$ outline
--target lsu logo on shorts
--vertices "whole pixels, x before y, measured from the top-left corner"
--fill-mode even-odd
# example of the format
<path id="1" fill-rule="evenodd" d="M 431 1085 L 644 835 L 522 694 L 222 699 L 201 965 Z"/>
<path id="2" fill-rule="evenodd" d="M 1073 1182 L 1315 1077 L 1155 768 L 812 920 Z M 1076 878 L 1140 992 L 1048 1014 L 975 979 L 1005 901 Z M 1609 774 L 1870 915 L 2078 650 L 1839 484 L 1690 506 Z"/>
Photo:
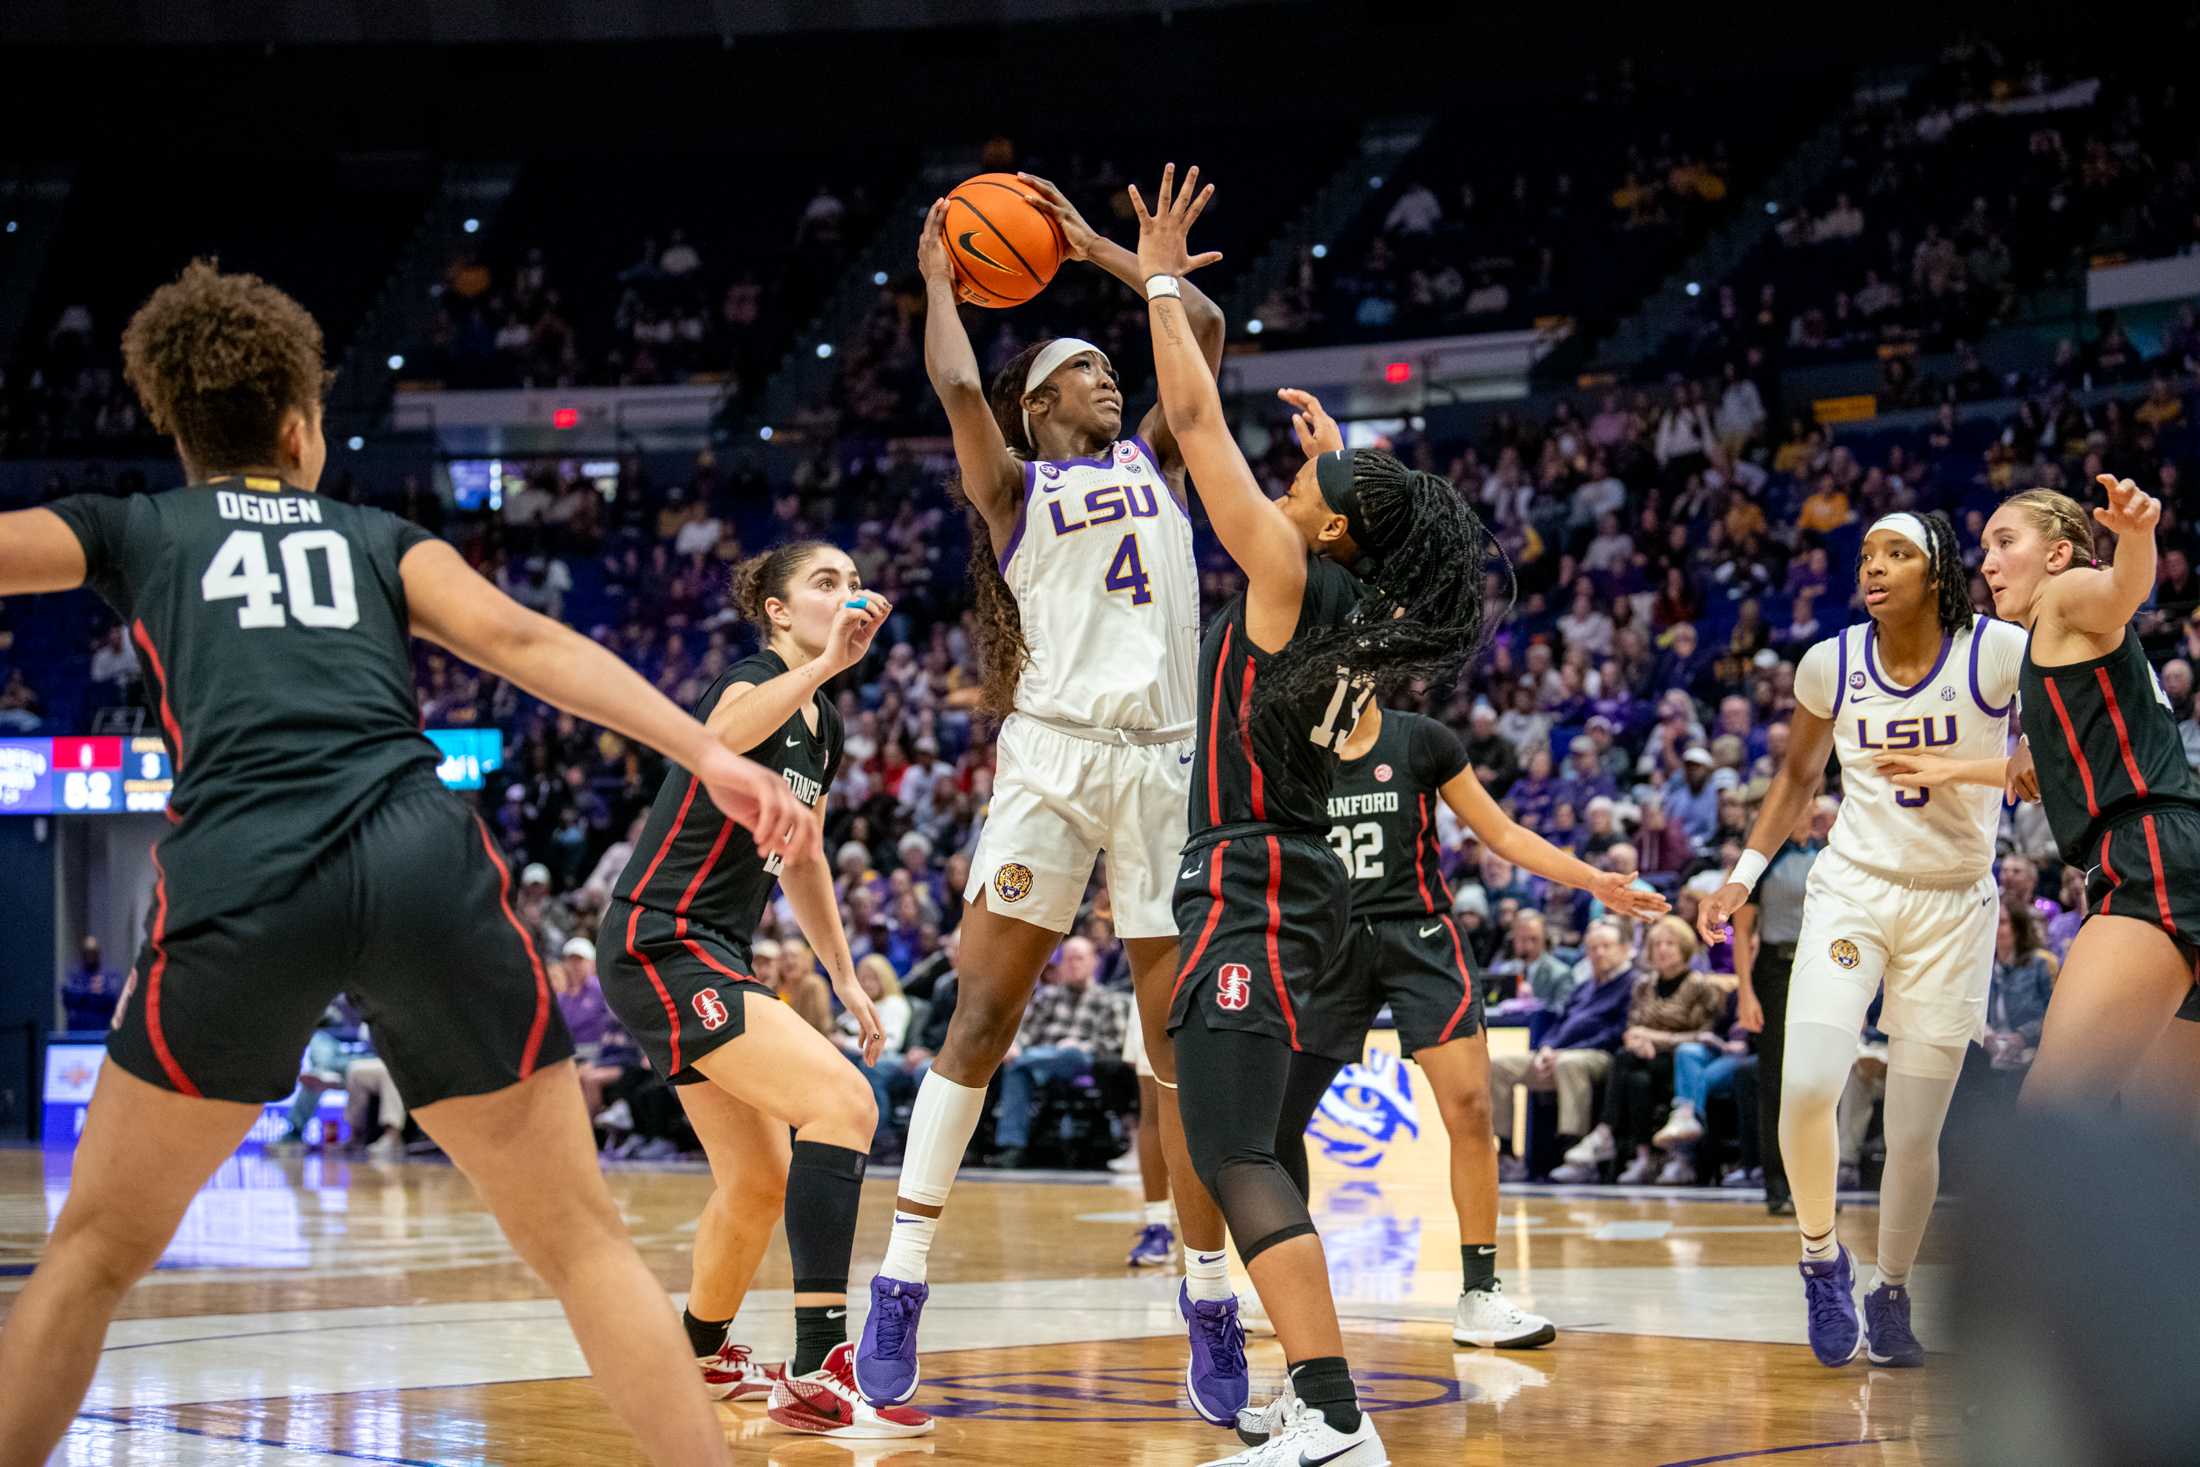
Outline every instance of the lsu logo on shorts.
<path id="1" fill-rule="evenodd" d="M 1034 884 L 1034 876 L 1029 867 L 1019 862 L 1005 862 L 998 868 L 992 883 L 995 894 L 1004 902 L 1013 903 L 1022 900 L 1030 894 Z"/>
<path id="2" fill-rule="evenodd" d="M 1830 949 L 1830 957 L 1836 965 L 1845 970 L 1854 970 L 1860 963 L 1860 954 L 1855 942 L 1845 938 L 1833 940 Z"/>
<path id="3" fill-rule="evenodd" d="M 694 994 L 692 1006 L 700 1019 L 706 1032 L 713 1032 L 724 1025 L 730 1017 L 729 1009 L 719 996 L 715 988 L 705 988 Z"/>
<path id="4" fill-rule="evenodd" d="M 1220 1009 L 1232 1012 L 1242 1011 L 1248 1007 L 1251 989 L 1249 968 L 1244 964 L 1231 963 L 1220 966 L 1217 979 L 1217 1004 Z"/>

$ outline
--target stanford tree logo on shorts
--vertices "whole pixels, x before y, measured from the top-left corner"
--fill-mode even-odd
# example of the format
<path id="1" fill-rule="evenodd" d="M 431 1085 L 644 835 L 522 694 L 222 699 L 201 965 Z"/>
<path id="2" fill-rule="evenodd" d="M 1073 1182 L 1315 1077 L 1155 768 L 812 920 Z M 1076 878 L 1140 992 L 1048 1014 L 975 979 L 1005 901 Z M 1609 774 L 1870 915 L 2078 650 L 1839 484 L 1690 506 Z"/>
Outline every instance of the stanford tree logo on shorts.
<path id="1" fill-rule="evenodd" d="M 1233 1012 L 1242 1011 L 1248 1007 L 1251 989 L 1249 968 L 1244 964 L 1231 963 L 1220 966 L 1217 981 L 1217 1006 L 1223 1010 Z"/>
<path id="2" fill-rule="evenodd" d="M 691 1004 L 701 1021 L 706 1032 L 713 1032 L 724 1025 L 730 1017 L 730 1010 L 720 998 L 715 988 L 705 988 L 695 994 Z"/>

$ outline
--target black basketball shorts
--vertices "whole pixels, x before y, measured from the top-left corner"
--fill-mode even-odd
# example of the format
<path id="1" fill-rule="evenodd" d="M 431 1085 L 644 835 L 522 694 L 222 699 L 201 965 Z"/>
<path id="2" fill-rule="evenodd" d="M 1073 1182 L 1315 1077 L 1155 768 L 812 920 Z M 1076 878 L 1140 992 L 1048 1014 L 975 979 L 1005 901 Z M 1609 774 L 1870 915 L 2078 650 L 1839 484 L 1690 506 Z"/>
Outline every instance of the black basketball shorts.
<path id="1" fill-rule="evenodd" d="M 702 1083 L 705 1078 L 694 1066 L 696 1060 L 744 1033 L 747 1001 L 779 1002 L 775 991 L 755 979 L 748 945 L 716 930 L 660 910 L 613 900 L 599 929 L 599 973 L 607 1002 L 657 1072 L 675 1085 Z"/>
<path id="2" fill-rule="evenodd" d="M 1186 850 L 1172 899 L 1180 935 L 1180 968 L 1172 995 L 1168 1030 L 1173 1034 L 1198 1008 L 1210 1029 L 1256 1032 L 1279 1039 L 1293 1049 L 1351 1063 L 1361 1057 L 1366 1025 L 1353 1026 L 1360 1006 L 1334 977 L 1333 961 L 1343 939 L 1349 905 L 1349 877 L 1333 849 L 1318 835 L 1256 833 Z"/>
<path id="3" fill-rule="evenodd" d="M 573 1054 L 540 954 L 514 909 L 512 876 L 485 829 L 465 806 L 429 775 L 400 783 L 342 844 L 282 898 L 175 930 L 166 928 L 165 876 L 157 890 L 149 937 L 126 985 L 109 1040 L 109 1058 L 140 1079 L 186 1095 L 244 1103 L 278 1101 L 295 1091 L 306 1044 L 332 997 L 348 992 L 368 1023 L 372 1043 L 409 1108 L 505 1088 Z"/>
<path id="4" fill-rule="evenodd" d="M 1454 919 L 1448 914 L 1353 919 L 1337 958 L 1335 980 L 1340 989 L 1357 995 L 1360 1029 L 1368 1028 L 1384 1003 L 1389 1004 L 1403 1054 L 1408 1056 L 1481 1031 L 1483 1020 L 1480 978 Z"/>
<path id="5" fill-rule="evenodd" d="M 2131 917 L 2165 929 L 2200 974 L 2200 811 L 2172 804 L 2134 815 L 2105 830 L 2090 854 L 2086 909 L 2093 914 Z M 2194 987 L 2177 1017 L 2200 1023 L 2200 987 Z"/>

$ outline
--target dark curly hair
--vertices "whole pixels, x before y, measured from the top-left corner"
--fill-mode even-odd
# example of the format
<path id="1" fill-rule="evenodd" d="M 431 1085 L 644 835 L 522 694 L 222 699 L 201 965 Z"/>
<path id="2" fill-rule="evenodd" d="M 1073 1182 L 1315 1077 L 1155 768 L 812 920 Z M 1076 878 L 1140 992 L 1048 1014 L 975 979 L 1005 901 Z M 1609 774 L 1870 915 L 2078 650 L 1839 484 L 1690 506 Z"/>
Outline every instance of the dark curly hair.
<path id="1" fill-rule="evenodd" d="M 997 720 L 1013 711 L 1016 686 L 1029 653 L 1022 630 L 1019 608 L 1006 582 L 992 544 L 990 526 L 964 490 L 958 475 L 949 488 L 962 503 L 969 532 L 968 574 L 975 618 L 974 640 L 982 668 L 980 711 Z M 1012 454 L 1027 461 L 1037 453 L 1023 426 L 1023 383 L 1033 361 L 1048 343 L 1042 340 L 1019 353 L 997 372 L 988 389 L 987 402 Z M 1030 395 L 1041 398 L 1057 389 L 1044 383 Z"/>
<path id="2" fill-rule="evenodd" d="M 774 629 L 766 612 L 766 602 L 770 599 L 784 599 L 792 581 L 814 555 L 834 549 L 828 542 L 814 538 L 791 541 L 742 561 L 732 571 L 731 586 L 735 608 L 758 632 L 767 645 Z"/>
<path id="3" fill-rule="evenodd" d="M 254 274 L 222 274 L 213 260 L 195 259 L 172 282 L 156 289 L 129 321 L 121 338 L 125 378 L 137 393 L 155 430 L 175 437 L 184 456 L 201 472 L 275 463 L 284 415 L 293 408 L 309 415 L 319 409 L 332 379 L 323 366 L 323 335 L 311 314 L 285 293 Z"/>
<path id="4" fill-rule="evenodd" d="M 1935 594 L 1937 619 L 1945 635 L 1954 636 L 1972 625 L 1975 613 L 1970 597 L 1970 572 L 1963 563 L 1957 534 L 1948 516 L 1939 510 L 1916 514 L 1927 530 L 1927 578 Z"/>
<path id="5" fill-rule="evenodd" d="M 1351 568 L 1360 583 L 1360 600 L 1345 624 L 1303 629 L 1276 656 L 1255 692 L 1256 702 L 1275 707 L 1294 707 L 1328 696 L 1341 675 L 1384 689 L 1419 682 L 1441 693 L 1450 689 L 1502 616 L 1490 617 L 1485 580 L 1494 563 L 1507 587 L 1513 584 L 1511 569 L 1480 519 L 1445 477 L 1409 468 L 1390 453 L 1363 448 L 1351 454 L 1352 472 L 1361 518 L 1350 530 L 1356 543 L 1394 546 L 1386 556 L 1363 555 Z"/>

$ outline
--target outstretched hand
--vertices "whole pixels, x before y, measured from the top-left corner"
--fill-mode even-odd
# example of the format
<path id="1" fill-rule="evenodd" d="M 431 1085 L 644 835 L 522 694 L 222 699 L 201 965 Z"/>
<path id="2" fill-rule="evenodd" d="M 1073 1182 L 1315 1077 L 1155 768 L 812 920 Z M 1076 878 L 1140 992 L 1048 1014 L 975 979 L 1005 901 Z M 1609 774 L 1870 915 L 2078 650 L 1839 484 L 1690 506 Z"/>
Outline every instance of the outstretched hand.
<path id="1" fill-rule="evenodd" d="M 1140 227 L 1137 256 L 1141 272 L 1149 278 L 1156 275 L 1180 277 L 1222 259 L 1220 251 L 1209 251 L 1193 257 L 1188 250 L 1188 232 L 1214 195 L 1214 185 L 1198 189 L 1199 170 L 1196 165 L 1189 169 L 1181 192 L 1175 188 L 1175 164 L 1166 165 L 1151 210 L 1134 183 L 1129 188 L 1129 196 Z"/>
<path id="2" fill-rule="evenodd" d="M 2121 539 L 2128 535 L 2153 536 L 2160 517 L 2161 505 L 2160 500 L 2139 489 L 2132 480 L 2104 473 L 2097 476 L 2098 482 L 2107 490 L 2109 506 L 2093 509 L 2094 519 Z"/>
<path id="3" fill-rule="evenodd" d="M 1590 891 L 1605 907 L 1636 920 L 1649 920 L 1665 914 L 1671 907 L 1667 899 L 1653 890 L 1638 887 L 1634 884 L 1639 878 L 1638 872 L 1605 872 L 1591 884 Z"/>
<path id="4" fill-rule="evenodd" d="M 1323 453 L 1341 449 L 1345 446 L 1340 428 L 1315 395 L 1302 389 L 1283 388 L 1278 390 L 1278 397 L 1293 409 L 1292 424 L 1295 437 L 1305 457 L 1312 459 Z"/>

